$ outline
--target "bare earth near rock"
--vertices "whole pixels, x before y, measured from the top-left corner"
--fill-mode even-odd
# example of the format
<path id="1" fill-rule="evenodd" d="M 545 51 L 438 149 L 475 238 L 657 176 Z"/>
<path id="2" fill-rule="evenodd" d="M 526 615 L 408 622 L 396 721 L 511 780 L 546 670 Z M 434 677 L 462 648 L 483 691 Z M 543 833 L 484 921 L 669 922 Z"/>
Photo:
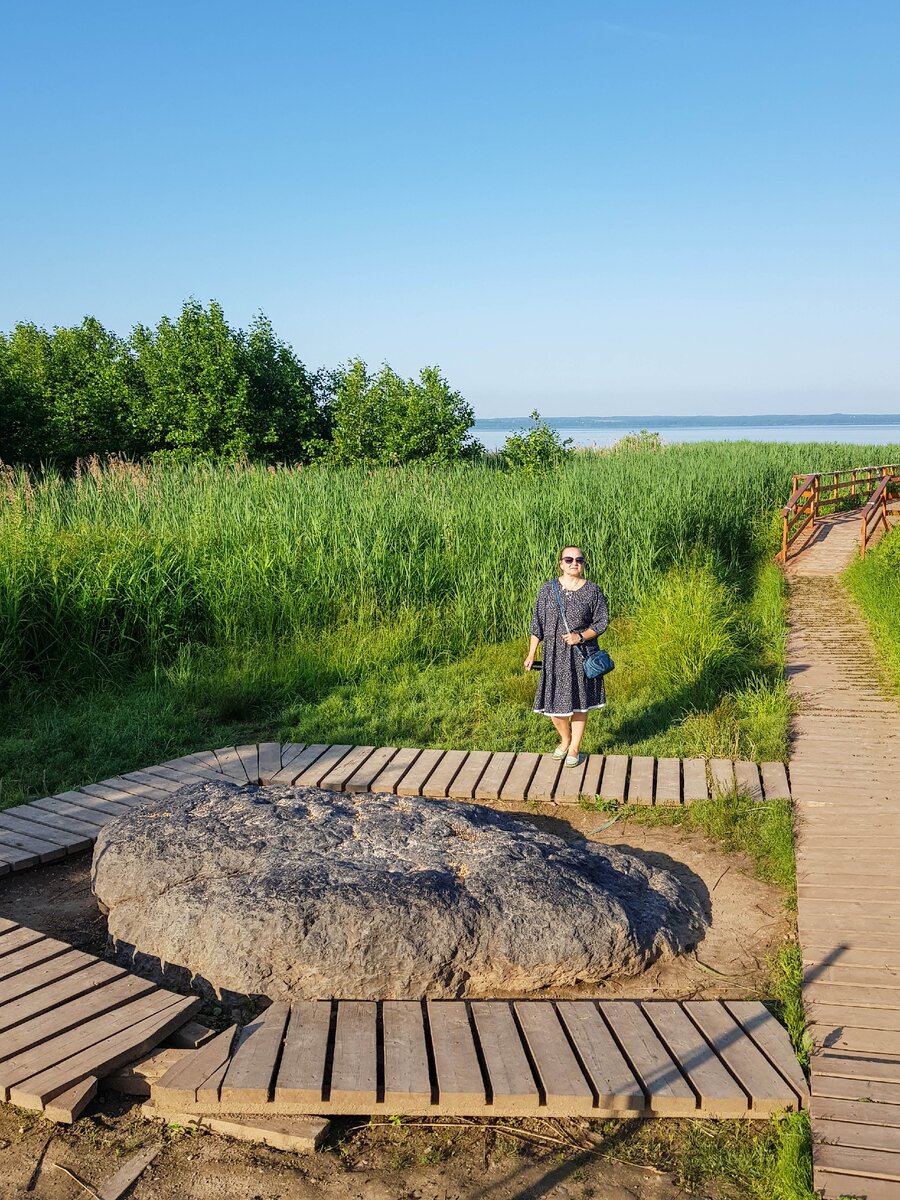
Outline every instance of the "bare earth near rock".
<path id="1" fill-rule="evenodd" d="M 329 997 L 361 999 L 478 996 L 532 992 L 637 973 L 696 944 L 709 924 L 704 899 L 675 875 L 634 855 L 580 841 L 568 841 L 480 805 L 364 794 L 352 797 L 316 790 L 208 783 L 181 790 L 161 804 L 148 804 L 108 824 L 99 835 L 94 854 L 93 887 L 122 960 L 146 969 L 163 963 L 214 989 L 281 1000 Z"/>

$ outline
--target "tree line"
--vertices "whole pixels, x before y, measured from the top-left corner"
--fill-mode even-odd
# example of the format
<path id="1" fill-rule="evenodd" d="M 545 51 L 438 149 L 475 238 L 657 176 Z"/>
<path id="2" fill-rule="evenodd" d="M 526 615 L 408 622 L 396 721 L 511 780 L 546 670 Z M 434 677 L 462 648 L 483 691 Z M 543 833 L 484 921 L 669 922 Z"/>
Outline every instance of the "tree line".
<path id="1" fill-rule="evenodd" d="M 359 461 L 393 464 L 411 461 L 447 462 L 480 454 L 481 448 L 471 435 L 475 411 L 433 366 L 421 369 L 417 378 L 404 379 L 387 365 L 373 372 L 359 359 L 334 370 L 309 370 L 260 313 L 245 330 L 230 326 L 219 303 L 188 300 L 175 320 L 164 317 L 152 328 L 138 323 L 125 339 L 89 316 L 78 325 L 47 330 L 30 323 L 18 323 L 9 334 L 0 333 L 0 461 L 16 465 L 69 467 L 78 459 L 116 455 L 306 463 L 322 458 L 341 464 Z"/>

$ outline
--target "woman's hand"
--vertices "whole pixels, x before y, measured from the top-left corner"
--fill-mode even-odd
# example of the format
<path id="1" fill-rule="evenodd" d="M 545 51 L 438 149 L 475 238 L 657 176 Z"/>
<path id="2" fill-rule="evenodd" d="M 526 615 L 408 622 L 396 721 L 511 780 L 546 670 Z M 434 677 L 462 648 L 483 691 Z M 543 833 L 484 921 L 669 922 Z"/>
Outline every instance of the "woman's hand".
<path id="1" fill-rule="evenodd" d="M 572 646 L 580 644 L 583 639 L 580 633 L 576 632 L 571 632 L 563 635 L 562 639 L 567 645 Z"/>
<path id="2" fill-rule="evenodd" d="M 523 667 L 525 672 L 529 672 L 532 670 L 535 659 L 535 653 L 530 653 L 524 660 Z"/>

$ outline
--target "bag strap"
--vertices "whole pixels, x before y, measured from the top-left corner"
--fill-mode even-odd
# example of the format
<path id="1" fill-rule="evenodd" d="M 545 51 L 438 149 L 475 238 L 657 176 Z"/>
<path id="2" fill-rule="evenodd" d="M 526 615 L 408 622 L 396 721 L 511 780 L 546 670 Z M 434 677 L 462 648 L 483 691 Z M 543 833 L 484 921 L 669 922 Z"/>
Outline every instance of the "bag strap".
<path id="1" fill-rule="evenodd" d="M 562 621 L 567 634 L 571 633 L 565 614 L 561 594 L 561 587 L 558 579 L 554 579 L 553 582 L 555 597 Z M 587 658 L 587 651 L 583 642 L 577 644 L 577 648 L 581 653 L 583 658 Z"/>

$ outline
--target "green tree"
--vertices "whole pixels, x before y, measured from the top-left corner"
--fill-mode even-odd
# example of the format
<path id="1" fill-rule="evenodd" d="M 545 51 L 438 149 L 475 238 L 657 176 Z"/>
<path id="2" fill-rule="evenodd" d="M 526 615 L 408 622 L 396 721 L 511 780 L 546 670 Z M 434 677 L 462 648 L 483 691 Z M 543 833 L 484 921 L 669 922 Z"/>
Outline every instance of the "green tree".
<path id="1" fill-rule="evenodd" d="M 331 458 L 340 463 L 366 461 L 389 465 L 413 461 L 447 462 L 470 456 L 478 451 L 478 444 L 469 435 L 475 413 L 459 393 L 452 390 L 436 366 L 421 369 L 418 379 L 404 380 L 386 364 L 373 376 L 361 359 L 355 359 L 338 379 L 333 410 Z"/>
<path id="2" fill-rule="evenodd" d="M 124 343 L 93 317 L 86 317 L 79 326 L 55 328 L 51 333 L 30 323 L 19 323 L 0 347 L 0 452 L 15 461 L 33 464 L 46 460 L 66 464 L 87 455 L 134 451 L 133 438 L 128 419 L 131 366 Z"/>
<path id="3" fill-rule="evenodd" d="M 249 376 L 243 335 L 229 327 L 220 304 L 211 300 L 207 310 L 194 299 L 186 301 L 176 321 L 163 317 L 154 330 L 139 324 L 133 331 L 129 342 L 143 385 L 143 395 L 131 414 L 134 427 L 149 450 L 167 452 L 180 457 L 208 456 L 235 460 L 250 454 L 253 441 Z"/>
<path id="4" fill-rule="evenodd" d="M 531 426 L 520 433 L 513 433 L 506 440 L 500 451 L 502 462 L 507 468 L 529 474 L 539 474 L 555 468 L 572 450 L 572 439 L 560 439 L 556 431 L 543 420 L 536 409 L 530 414 Z"/>
<path id="5" fill-rule="evenodd" d="M 297 357 L 291 347 L 277 338 L 269 319 L 260 313 L 252 323 L 243 341 L 243 362 L 248 381 L 249 410 L 248 417 L 250 451 L 254 457 L 277 458 L 292 462 L 307 462 L 323 453 L 327 445 L 330 423 L 330 400 L 329 377 L 322 373 L 311 373 Z"/>

